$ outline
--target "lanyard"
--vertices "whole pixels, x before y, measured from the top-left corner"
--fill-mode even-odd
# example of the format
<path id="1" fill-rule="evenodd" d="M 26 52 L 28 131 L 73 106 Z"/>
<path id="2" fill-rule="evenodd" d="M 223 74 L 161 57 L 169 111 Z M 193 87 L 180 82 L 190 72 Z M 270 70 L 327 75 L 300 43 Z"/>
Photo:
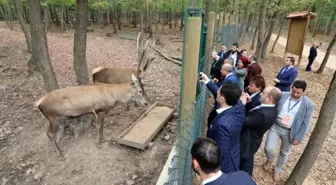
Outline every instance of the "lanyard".
<path id="1" fill-rule="evenodd" d="M 291 99 L 287 100 L 289 101 L 288 104 L 288 112 L 290 112 L 294 107 L 301 102 L 302 98 L 301 99 L 297 101 L 294 105 L 294 106 L 293 106 L 290 108 Z"/>

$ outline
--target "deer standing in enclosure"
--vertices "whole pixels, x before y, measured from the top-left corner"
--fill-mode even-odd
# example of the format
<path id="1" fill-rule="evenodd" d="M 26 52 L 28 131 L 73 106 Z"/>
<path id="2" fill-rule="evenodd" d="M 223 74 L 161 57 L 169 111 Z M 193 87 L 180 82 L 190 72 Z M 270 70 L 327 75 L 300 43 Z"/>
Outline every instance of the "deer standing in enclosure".
<path id="1" fill-rule="evenodd" d="M 145 93 L 142 79 L 143 80 L 146 75 L 148 74 L 148 70 L 150 65 L 154 59 L 154 57 L 152 57 L 148 58 L 147 52 L 148 50 L 147 46 L 150 40 L 145 41 L 143 38 L 141 42 L 140 41 L 141 31 L 138 35 L 137 40 L 137 46 L 138 58 L 137 60 L 138 64 L 137 68 L 116 68 L 102 67 L 94 68 L 92 72 L 93 78 L 93 83 L 101 83 L 114 84 L 127 83 L 131 81 L 131 79 L 132 75 L 136 75 L 138 80 L 139 80 L 140 86 Z M 126 103 L 127 110 L 129 110 L 129 105 L 130 104 Z M 153 46 L 154 48 L 155 42 L 154 41 L 152 48 Z"/>
<path id="2" fill-rule="evenodd" d="M 147 102 L 143 93 L 144 93 L 135 75 L 131 75 L 132 79 L 130 83 L 114 84 L 100 84 L 81 86 L 76 86 L 55 90 L 50 92 L 38 100 L 35 105 L 49 121 L 46 133 L 53 145 L 57 153 L 62 157 L 64 157 L 57 144 L 55 136 L 59 128 L 60 121 L 64 118 L 72 118 L 87 114 L 94 114 L 96 126 L 98 132 L 97 141 L 98 146 L 100 146 L 103 136 L 103 129 L 105 113 L 109 111 L 114 106 L 116 102 L 120 102 L 125 103 L 131 100 L 134 100 L 138 103 L 146 106 Z"/>

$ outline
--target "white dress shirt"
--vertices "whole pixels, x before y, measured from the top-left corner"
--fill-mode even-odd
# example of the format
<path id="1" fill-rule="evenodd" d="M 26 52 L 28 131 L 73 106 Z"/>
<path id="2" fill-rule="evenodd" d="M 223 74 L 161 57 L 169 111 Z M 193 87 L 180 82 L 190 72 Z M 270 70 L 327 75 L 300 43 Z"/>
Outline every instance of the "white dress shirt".
<path id="1" fill-rule="evenodd" d="M 222 174 L 222 173 L 220 170 L 219 173 L 212 177 L 203 181 L 202 180 L 202 185 L 206 185 L 206 184 L 214 181 L 218 179 Z"/>

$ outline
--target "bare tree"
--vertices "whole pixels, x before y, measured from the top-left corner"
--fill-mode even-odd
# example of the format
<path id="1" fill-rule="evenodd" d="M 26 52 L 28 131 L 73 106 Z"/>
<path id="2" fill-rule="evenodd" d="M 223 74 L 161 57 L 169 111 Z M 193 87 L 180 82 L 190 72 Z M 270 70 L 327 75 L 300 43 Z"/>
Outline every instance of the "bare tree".
<path id="1" fill-rule="evenodd" d="M 285 23 L 286 18 L 285 16 L 282 20 L 282 22 L 281 22 L 279 30 L 276 38 L 273 44 L 271 51 L 271 53 L 273 53 L 276 45 L 277 43 L 283 28 L 284 23 Z"/>
<path id="2" fill-rule="evenodd" d="M 327 30 L 327 35 L 330 35 L 331 29 L 332 31 L 332 26 L 334 22 L 334 20 L 336 16 L 336 7 L 335 5 L 333 13 L 331 17 L 331 19 L 328 25 Z"/>
<path id="3" fill-rule="evenodd" d="M 326 65 L 326 64 L 328 61 L 330 53 L 336 41 L 336 34 L 335 34 L 327 49 L 325 56 L 318 70 L 317 69 L 317 73 L 321 74 L 321 72 L 322 74 L 324 69 Z"/>
<path id="4" fill-rule="evenodd" d="M 329 88 L 325 98 L 323 102 L 317 122 L 307 145 L 302 155 L 297 163 L 294 168 L 290 176 L 284 185 L 301 185 L 304 181 L 310 170 L 314 164 L 316 160 L 326 138 L 332 126 L 334 119 L 336 111 L 336 73 L 334 72 L 333 78 L 329 86 Z"/>
<path id="5" fill-rule="evenodd" d="M 258 32 L 257 43 L 256 54 L 258 58 L 257 61 L 260 61 L 261 57 L 262 46 L 264 41 L 265 24 L 265 20 L 267 11 L 267 7 L 269 2 L 269 0 L 263 0 L 260 11 L 258 22 Z"/>
<path id="6" fill-rule="evenodd" d="M 15 0 L 15 6 L 16 4 L 15 8 L 16 6 L 17 15 L 20 25 L 21 29 L 23 32 L 25 36 L 27 45 L 28 52 L 31 53 L 32 49 L 31 48 L 31 40 L 28 29 L 27 28 L 24 20 L 22 15 L 23 13 L 23 8 L 21 2 L 20 4 L 20 0 Z"/>
<path id="7" fill-rule="evenodd" d="M 74 55 L 73 60 L 77 83 L 80 85 L 87 84 L 91 83 L 90 82 L 88 74 L 88 69 L 86 61 L 86 48 L 87 36 L 88 14 L 88 0 L 76 0 L 76 21 L 74 39 Z"/>
<path id="8" fill-rule="evenodd" d="M 35 74 L 39 69 L 42 74 L 43 79 L 45 88 L 48 92 L 58 88 L 58 85 L 56 80 L 54 74 L 49 55 L 48 51 L 46 35 L 41 16 L 41 11 L 40 0 L 29 0 L 28 3 L 30 18 L 30 30 L 32 42 L 32 54 L 31 58 L 28 63 L 28 73 L 29 71 L 31 76 L 31 74 Z"/>

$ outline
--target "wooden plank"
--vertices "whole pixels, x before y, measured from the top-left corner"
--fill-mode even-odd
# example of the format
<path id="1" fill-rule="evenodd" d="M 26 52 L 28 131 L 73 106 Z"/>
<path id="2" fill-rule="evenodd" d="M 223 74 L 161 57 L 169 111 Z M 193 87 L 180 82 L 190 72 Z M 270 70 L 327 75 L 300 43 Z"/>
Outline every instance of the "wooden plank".
<path id="1" fill-rule="evenodd" d="M 176 109 L 176 107 L 171 106 L 156 102 L 142 115 L 142 116 L 127 129 L 120 135 L 118 139 L 118 143 L 130 146 L 135 148 L 144 149 L 160 130 L 170 118 L 173 114 Z"/>

